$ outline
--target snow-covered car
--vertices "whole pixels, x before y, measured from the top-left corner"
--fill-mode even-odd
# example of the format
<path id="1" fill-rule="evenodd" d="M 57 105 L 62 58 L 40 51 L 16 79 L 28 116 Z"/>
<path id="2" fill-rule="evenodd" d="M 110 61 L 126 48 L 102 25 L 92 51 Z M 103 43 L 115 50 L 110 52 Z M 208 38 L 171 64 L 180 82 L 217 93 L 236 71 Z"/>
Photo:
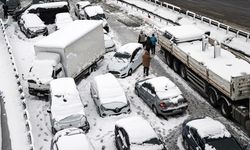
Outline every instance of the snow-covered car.
<path id="1" fill-rule="evenodd" d="M 183 123 L 182 128 L 183 145 L 187 150 L 191 149 L 192 150 L 244 150 L 241 146 L 237 141 L 229 132 L 223 124 L 218 121 L 213 119 L 209 117 L 202 117 L 200 118 L 195 118 L 187 120 Z"/>
<path id="2" fill-rule="evenodd" d="M 149 123 L 149 122 L 142 118 L 138 116 L 133 116 L 125 118 L 118 120 L 115 124 L 115 140 L 116 146 L 118 150 L 166 150 L 165 146 L 164 146 L 162 141 L 159 138 Z"/>
<path id="3" fill-rule="evenodd" d="M 116 50 L 116 46 L 112 38 L 113 37 L 109 37 L 111 36 L 105 31 L 107 30 L 103 30 L 104 34 L 104 39 L 106 52 L 115 51 Z"/>
<path id="4" fill-rule="evenodd" d="M 75 10 L 74 8 L 75 14 L 78 18 L 78 19 L 83 20 L 85 19 L 85 15 L 84 8 L 91 5 L 92 4 L 88 1 L 80 1 L 76 3 L 75 6 Z"/>
<path id="5" fill-rule="evenodd" d="M 95 150 L 92 144 L 89 139 L 86 135 L 84 131 L 78 128 L 68 128 L 57 132 L 54 136 L 52 140 L 51 146 L 51 150 L 71 150 L 69 149 L 76 150 Z"/>
<path id="6" fill-rule="evenodd" d="M 35 14 L 23 14 L 18 21 L 18 26 L 19 24 L 20 29 L 25 35 L 27 38 L 31 38 L 35 37 L 39 35 L 48 35 L 48 30 L 46 26 L 42 20 Z"/>
<path id="7" fill-rule="evenodd" d="M 136 43 L 129 43 L 120 47 L 116 52 L 109 63 L 108 62 L 107 69 L 108 71 L 113 74 L 117 77 L 125 77 L 131 75 L 134 70 L 139 67 L 142 63 L 142 57 L 144 52 L 142 44 Z"/>
<path id="8" fill-rule="evenodd" d="M 179 89 L 172 81 L 167 78 L 163 76 L 159 77 L 157 77 L 144 79 L 135 83 L 135 92 L 144 102 L 148 104 L 148 105 L 153 111 L 156 115 L 161 115 L 165 116 L 172 115 L 184 112 L 187 109 L 188 105 L 187 100 L 182 96 L 182 92 Z"/>
<path id="9" fill-rule="evenodd" d="M 60 130 L 71 127 L 74 127 L 83 129 L 86 133 L 89 129 L 89 123 L 85 114 L 84 106 L 81 99 L 75 83 L 73 78 L 67 78 L 61 78 L 53 80 L 50 83 L 50 91 L 51 113 L 52 133 L 55 133 Z"/>
<path id="10" fill-rule="evenodd" d="M 91 84 L 90 93 L 91 91 L 91 96 L 96 104 L 97 110 L 100 116 L 103 117 L 113 115 L 118 115 L 124 113 L 129 113 L 130 111 L 130 105 L 128 100 L 123 89 L 116 78 L 112 75 L 112 74 L 108 73 L 107 74 L 101 75 L 96 76 Z"/>
<path id="11" fill-rule="evenodd" d="M 71 13 L 66 13 L 68 12 L 64 13 L 60 13 L 56 14 L 55 25 L 56 23 L 56 28 L 57 30 L 60 29 L 65 26 L 73 22 L 73 20 L 70 14 Z"/>
<path id="12" fill-rule="evenodd" d="M 102 20 L 103 22 L 103 28 L 108 32 L 109 32 L 109 28 L 108 23 L 106 19 L 106 17 L 103 10 L 101 6 L 88 6 L 84 8 L 84 10 L 85 18 L 89 20 Z"/>

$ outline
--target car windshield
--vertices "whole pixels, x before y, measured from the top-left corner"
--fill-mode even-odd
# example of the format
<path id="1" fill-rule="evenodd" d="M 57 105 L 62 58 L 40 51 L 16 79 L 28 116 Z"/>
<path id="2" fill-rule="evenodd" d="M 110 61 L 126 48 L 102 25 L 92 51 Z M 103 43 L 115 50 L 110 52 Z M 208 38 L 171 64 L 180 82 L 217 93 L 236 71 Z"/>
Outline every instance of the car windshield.
<path id="1" fill-rule="evenodd" d="M 115 57 L 121 59 L 128 59 L 132 56 L 128 53 L 126 53 L 116 52 L 114 56 Z"/>
<path id="2" fill-rule="evenodd" d="M 215 148 L 217 150 L 242 150 L 242 149 L 236 140 L 232 137 L 228 138 L 224 138 L 214 139 L 206 139 L 206 143 L 211 146 Z"/>

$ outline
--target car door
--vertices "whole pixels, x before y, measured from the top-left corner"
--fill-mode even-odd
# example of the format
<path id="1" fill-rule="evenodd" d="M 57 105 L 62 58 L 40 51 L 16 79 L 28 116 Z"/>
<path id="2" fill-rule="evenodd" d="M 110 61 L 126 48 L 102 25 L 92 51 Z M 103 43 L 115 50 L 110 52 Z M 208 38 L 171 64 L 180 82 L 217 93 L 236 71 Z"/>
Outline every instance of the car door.
<path id="1" fill-rule="evenodd" d="M 191 128 L 189 128 L 188 136 L 187 137 L 188 139 L 187 140 L 190 146 L 190 149 L 193 150 L 202 150 L 200 146 L 199 145 L 199 137 L 195 129 Z"/>
<path id="2" fill-rule="evenodd" d="M 152 92 L 152 88 L 151 84 L 150 84 L 146 82 L 145 81 L 142 85 L 142 88 L 143 86 L 145 93 L 144 91 L 143 97 L 144 95 L 144 100 L 151 108 L 152 104 L 153 95 Z"/>

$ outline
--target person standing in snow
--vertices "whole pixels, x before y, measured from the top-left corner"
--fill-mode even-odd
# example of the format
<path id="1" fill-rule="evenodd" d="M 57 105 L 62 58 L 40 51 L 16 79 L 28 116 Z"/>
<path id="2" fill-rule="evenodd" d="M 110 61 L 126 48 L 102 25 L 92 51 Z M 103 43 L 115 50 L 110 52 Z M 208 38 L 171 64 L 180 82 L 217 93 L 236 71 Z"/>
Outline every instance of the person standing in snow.
<path id="1" fill-rule="evenodd" d="M 142 55 L 143 63 L 142 61 L 143 64 L 143 68 L 144 66 L 143 70 L 144 76 L 148 76 L 149 72 L 150 63 L 151 59 L 149 51 L 146 50 L 143 56 Z"/>
<path id="2" fill-rule="evenodd" d="M 8 17 L 8 7 L 5 3 L 2 7 L 4 12 L 4 19 L 7 19 Z"/>
<path id="3" fill-rule="evenodd" d="M 146 51 L 150 52 L 152 45 L 151 41 L 149 36 L 148 36 L 146 41 L 145 48 Z"/>
<path id="4" fill-rule="evenodd" d="M 144 48 L 146 41 L 146 35 L 142 32 L 144 31 L 141 31 L 138 38 L 138 43 L 142 44 Z"/>
<path id="5" fill-rule="evenodd" d="M 155 49 L 157 41 L 157 39 L 153 33 L 151 38 L 150 36 L 151 46 L 151 52 L 154 56 L 155 52 Z"/>

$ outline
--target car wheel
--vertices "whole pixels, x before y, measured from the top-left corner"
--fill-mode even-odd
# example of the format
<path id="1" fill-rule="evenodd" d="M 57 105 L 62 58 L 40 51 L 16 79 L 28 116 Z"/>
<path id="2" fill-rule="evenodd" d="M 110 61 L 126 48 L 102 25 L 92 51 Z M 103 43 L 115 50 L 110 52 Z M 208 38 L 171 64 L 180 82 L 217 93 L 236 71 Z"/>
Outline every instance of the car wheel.
<path id="1" fill-rule="evenodd" d="M 152 108 L 152 112 L 153 110 L 154 114 L 158 116 L 159 114 L 155 106 L 153 104 Z"/>
<path id="2" fill-rule="evenodd" d="M 131 76 L 132 74 L 132 69 L 129 69 L 128 74 L 128 76 Z"/>
<path id="3" fill-rule="evenodd" d="M 189 146 L 186 140 L 183 138 L 183 147 L 187 150 L 189 150 Z"/>

